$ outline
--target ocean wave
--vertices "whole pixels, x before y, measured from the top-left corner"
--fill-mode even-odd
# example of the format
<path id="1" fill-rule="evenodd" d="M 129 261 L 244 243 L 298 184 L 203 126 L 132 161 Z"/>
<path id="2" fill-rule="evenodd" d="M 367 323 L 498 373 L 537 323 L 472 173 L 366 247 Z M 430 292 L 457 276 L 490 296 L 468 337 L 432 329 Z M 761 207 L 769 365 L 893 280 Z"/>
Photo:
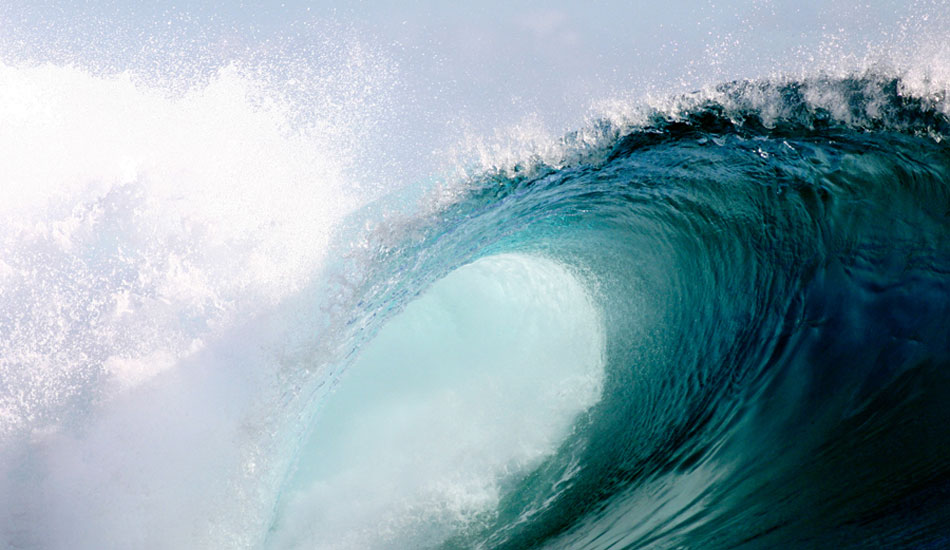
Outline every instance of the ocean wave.
<path id="1" fill-rule="evenodd" d="M 0 230 L 0 502 L 0 540 L 12 547 L 535 548 L 715 548 L 939 546 L 946 542 L 950 397 L 950 155 L 947 86 L 934 76 L 877 68 L 846 74 L 733 81 L 691 93 L 624 105 L 571 134 L 509 150 L 479 149 L 458 161 L 456 177 L 382 193 L 351 189 L 349 151 L 384 139 L 360 95 L 372 86 L 335 74 L 342 107 L 300 125 L 300 113 L 234 64 L 180 94 L 158 91 L 126 75 L 96 76 L 75 67 L 0 65 L 0 143 L 15 161 L 4 165 Z"/>
<path id="2" fill-rule="evenodd" d="M 355 293 L 352 322 L 363 335 L 398 319 L 403 304 L 426 300 L 429 285 L 462 265 L 508 253 L 539 255 L 565 266 L 584 282 L 602 316 L 605 335 L 605 381 L 599 400 L 577 416 L 570 434 L 532 473 L 514 472 L 499 478 L 505 491 L 472 522 L 459 521 L 457 534 L 441 544 L 445 548 L 770 547 L 940 544 L 945 514 L 939 500 L 949 472 L 939 449 L 948 443 L 946 398 L 950 335 L 943 320 L 950 318 L 947 218 L 950 213 L 946 94 L 914 96 L 901 78 L 866 73 L 850 77 L 734 82 L 681 98 L 626 127 L 604 122 L 565 138 L 563 152 L 554 160 L 538 157 L 478 174 L 425 217 L 388 226 L 369 264 L 379 266 Z M 397 544 L 382 534 L 371 547 Z"/>

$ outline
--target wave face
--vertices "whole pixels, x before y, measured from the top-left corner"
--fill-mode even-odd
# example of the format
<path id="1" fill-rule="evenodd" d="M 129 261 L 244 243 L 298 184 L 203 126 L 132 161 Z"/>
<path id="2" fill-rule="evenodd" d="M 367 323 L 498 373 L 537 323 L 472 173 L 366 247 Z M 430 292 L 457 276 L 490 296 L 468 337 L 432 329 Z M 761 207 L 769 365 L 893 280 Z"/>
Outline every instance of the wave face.
<path id="1" fill-rule="evenodd" d="M 645 123 L 623 129 L 603 123 L 597 146 L 566 146 L 565 164 L 529 163 L 475 178 L 467 189 L 424 218 L 387 227 L 349 321 L 360 333 L 380 334 L 351 366 L 354 386 L 371 385 L 360 373 L 364 362 L 392 363 L 371 378 L 388 389 L 366 390 L 364 407 L 384 417 L 322 436 L 313 428 L 278 508 L 285 510 L 310 495 L 319 520 L 287 539 L 288 513 L 278 511 L 270 540 L 274 547 L 601 548 L 735 548 L 921 546 L 946 544 L 950 518 L 950 280 L 950 129 L 943 95 L 913 96 L 900 79 L 869 75 L 851 78 L 735 83 L 679 100 L 677 108 L 647 113 Z M 444 299 L 455 267 L 508 257 L 544 258 L 568 273 L 517 284 L 496 272 L 461 293 L 481 304 L 487 288 L 529 297 L 514 309 L 539 317 L 520 319 L 505 311 L 466 324 L 437 317 L 448 310 L 466 317 L 471 307 Z M 514 374 L 495 357 L 437 365 L 447 354 L 439 345 L 485 354 L 541 359 L 548 367 L 510 365 L 525 372 Z M 435 409 L 398 415 L 391 394 L 426 407 L 443 395 L 457 395 L 451 429 L 438 427 L 445 414 Z M 327 472 L 341 434 L 356 434 L 364 452 Z M 325 398 L 330 423 L 357 401 L 344 375 L 339 395 Z M 538 397 L 565 380 L 586 380 L 583 391 L 559 404 Z M 580 355 L 565 360 L 584 366 L 602 353 L 602 375 L 581 375 L 557 361 L 569 349 Z M 335 506 L 315 502 L 346 484 L 354 489 Z M 396 492 L 388 509 L 359 491 Z M 324 526 L 340 511 L 346 537 Z M 586 312 L 584 299 L 574 286 L 582 283 L 597 314 Z M 476 445 L 487 424 L 500 432 Z M 421 416 L 416 429 L 399 424 L 416 413 Z M 405 459 L 412 475 L 390 471 Z M 545 402 L 561 415 L 537 414 Z M 482 418 L 495 412 L 503 417 L 498 425 Z M 574 337 L 567 349 L 544 355 Z M 465 382 L 462 371 L 485 381 Z M 526 441 L 523 456 L 512 439 Z"/>
<path id="2" fill-rule="evenodd" d="M 436 187 L 431 180 L 370 201 L 346 179 L 356 149 L 376 143 L 372 103 L 346 91 L 342 109 L 296 132 L 292 109 L 236 64 L 207 76 L 207 84 L 169 95 L 122 76 L 98 77 L 73 67 L 0 65 L 0 142 L 10 155 L 0 205 L 0 546 L 15 548 L 146 548 L 495 549 L 943 547 L 950 542 L 950 105 L 944 87 L 880 70 L 850 76 L 734 82 L 629 113 L 625 122 L 600 121 L 563 139 L 556 151 Z M 374 58 L 348 57 L 343 65 L 374 67 Z M 346 72 L 337 80 L 370 88 Z"/>

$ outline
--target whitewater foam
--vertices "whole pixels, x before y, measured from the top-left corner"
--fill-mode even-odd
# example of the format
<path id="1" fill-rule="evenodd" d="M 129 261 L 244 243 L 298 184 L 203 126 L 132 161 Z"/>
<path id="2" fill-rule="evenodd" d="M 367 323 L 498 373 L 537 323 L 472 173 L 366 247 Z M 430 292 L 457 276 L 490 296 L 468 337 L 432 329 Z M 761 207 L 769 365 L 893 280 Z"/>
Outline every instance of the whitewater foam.
<path id="1" fill-rule="evenodd" d="M 350 119 L 350 107 L 299 123 L 291 100 L 235 63 L 177 91 L 162 83 L 150 84 L 130 74 L 102 74 L 74 66 L 0 63 L 0 145 L 5 155 L 0 167 L 0 505 L 0 540 L 25 547 L 244 547 L 255 543 L 266 520 L 269 496 L 279 478 L 266 465 L 282 461 L 266 450 L 285 421 L 278 419 L 294 395 L 291 373 L 302 372 L 299 350 L 311 346 L 320 309 L 309 287 L 326 262 L 333 227 L 365 199 L 346 175 L 352 161 L 349 145 L 364 127 Z M 361 92 L 349 90 L 340 102 L 352 107 Z"/>

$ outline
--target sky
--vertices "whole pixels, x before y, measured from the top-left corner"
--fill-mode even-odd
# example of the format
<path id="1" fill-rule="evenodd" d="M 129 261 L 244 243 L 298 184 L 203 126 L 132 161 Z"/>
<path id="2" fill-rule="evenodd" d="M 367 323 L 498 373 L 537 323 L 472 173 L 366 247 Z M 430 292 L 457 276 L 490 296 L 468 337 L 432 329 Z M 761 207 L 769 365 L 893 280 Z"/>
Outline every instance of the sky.
<path id="1" fill-rule="evenodd" d="M 290 81 L 297 78 L 314 97 L 345 96 L 343 100 L 302 99 L 324 109 L 324 103 L 341 104 L 361 84 L 366 92 L 360 96 L 375 125 L 365 144 L 376 149 L 381 160 L 374 178 L 387 171 L 408 178 L 424 177 L 454 145 L 476 139 L 503 140 L 525 133 L 557 135 L 579 127 L 613 100 L 635 101 L 646 96 L 663 96 L 733 79 L 806 72 L 850 61 L 857 63 L 928 33 L 940 41 L 942 24 L 950 21 L 950 6 L 946 0 L 911 1 L 725 0 L 646 2 L 516 2 L 493 0 L 472 3 L 421 1 L 310 2 L 302 0 L 278 2 L 70 2 L 7 0 L 0 5 L 0 59 L 73 63 L 106 71 L 132 70 L 165 78 L 203 70 L 235 60 L 267 67 L 264 71 Z"/>

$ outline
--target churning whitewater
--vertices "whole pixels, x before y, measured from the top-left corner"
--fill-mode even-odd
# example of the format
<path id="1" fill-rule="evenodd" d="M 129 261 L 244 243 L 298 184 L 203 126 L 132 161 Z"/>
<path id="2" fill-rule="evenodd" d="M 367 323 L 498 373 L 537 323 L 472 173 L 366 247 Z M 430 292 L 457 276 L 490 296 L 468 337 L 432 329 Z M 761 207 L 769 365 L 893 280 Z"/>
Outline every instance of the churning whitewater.
<path id="1" fill-rule="evenodd" d="M 523 549 L 944 547 L 950 543 L 950 100 L 946 85 L 912 72 L 880 67 L 849 73 L 734 81 L 631 108 L 566 135 L 555 148 L 439 183 L 429 181 L 387 193 L 350 188 L 346 180 L 354 150 L 373 144 L 378 105 L 358 94 L 300 126 L 291 106 L 235 64 L 216 71 L 185 91 L 153 88 L 126 74 L 102 76 L 69 65 L 0 63 L 0 522 L 0 546 L 7 548 Z M 385 87 L 391 77 L 372 52 L 348 52 L 351 63 L 361 91 Z"/>

